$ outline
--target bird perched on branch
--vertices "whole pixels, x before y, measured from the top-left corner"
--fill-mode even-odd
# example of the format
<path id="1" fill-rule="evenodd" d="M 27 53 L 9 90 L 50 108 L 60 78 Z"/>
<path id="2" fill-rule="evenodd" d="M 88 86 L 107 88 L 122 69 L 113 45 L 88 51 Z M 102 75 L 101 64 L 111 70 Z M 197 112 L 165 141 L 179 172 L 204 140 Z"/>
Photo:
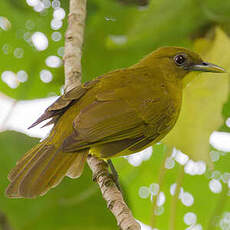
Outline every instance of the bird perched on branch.
<path id="1" fill-rule="evenodd" d="M 17 162 L 16 166 L 9 174 L 10 183 L 6 191 L 8 197 L 18 197 L 33 198 L 39 195 L 43 195 L 51 188 L 59 184 L 64 176 L 75 178 L 79 177 L 82 173 L 87 156 L 91 154 L 103 159 L 107 159 L 118 156 L 128 155 L 139 151 L 159 141 L 172 129 L 176 122 L 181 108 L 183 86 L 182 82 L 184 77 L 191 71 L 216 72 L 220 73 L 224 71 L 221 67 L 205 62 L 195 53 L 184 48 L 174 47 L 163 47 L 146 56 L 138 63 L 130 67 L 107 73 L 89 82 L 83 84 L 75 88 L 58 98 L 31 127 L 33 127 L 43 121 L 50 119 L 47 125 L 54 124 L 52 131 L 48 137 L 28 152 Z"/>

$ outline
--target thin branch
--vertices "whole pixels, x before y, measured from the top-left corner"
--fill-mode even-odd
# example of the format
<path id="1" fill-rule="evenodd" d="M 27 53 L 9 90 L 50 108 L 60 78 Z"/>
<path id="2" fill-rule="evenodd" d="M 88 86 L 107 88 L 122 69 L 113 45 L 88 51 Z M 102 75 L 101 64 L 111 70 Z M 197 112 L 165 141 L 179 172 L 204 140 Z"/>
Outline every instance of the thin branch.
<path id="1" fill-rule="evenodd" d="M 175 230 L 176 228 L 176 216 L 177 210 L 176 212 L 177 207 L 178 199 L 179 201 L 179 196 L 183 180 L 184 176 L 184 168 L 181 164 L 179 170 L 177 177 L 176 184 L 176 186 L 175 193 L 172 199 L 170 207 L 170 211 L 169 226 L 169 230 Z"/>
<path id="2" fill-rule="evenodd" d="M 71 89 L 77 86 L 81 83 L 81 61 L 84 27 L 85 23 L 86 11 L 86 0 L 70 0 L 70 10 L 68 24 L 68 28 L 66 33 L 65 50 L 64 60 L 65 72 L 65 92 L 67 92 Z M 124 201 L 121 193 L 118 189 L 116 185 L 109 174 L 108 167 L 107 163 L 92 156 L 88 156 L 87 162 L 93 173 L 93 177 L 98 184 L 101 190 L 103 197 L 107 203 L 108 207 L 114 215 L 116 219 L 118 224 L 122 230 L 141 230 L 140 226 L 135 220 L 130 210 Z"/>
<path id="3" fill-rule="evenodd" d="M 98 184 L 101 190 L 103 197 L 107 203 L 108 208 L 109 208 L 115 217 L 117 221 L 119 227 L 123 230 L 141 230 L 140 226 L 133 217 L 131 212 L 124 200 L 121 193 L 112 179 L 109 175 L 108 170 L 108 165 L 105 161 L 99 160 L 93 156 L 89 156 L 87 160 L 89 166 L 93 172 L 93 178 Z"/>
<path id="4" fill-rule="evenodd" d="M 212 215 L 209 221 L 208 225 L 207 230 L 212 230 L 216 229 L 216 225 L 220 219 L 221 215 L 223 212 L 225 206 L 227 202 L 228 197 L 228 193 L 229 189 L 227 184 L 223 184 L 223 190 L 219 196 L 219 198 L 217 202 L 216 207 L 215 207 Z"/>
<path id="5" fill-rule="evenodd" d="M 171 148 L 167 150 L 161 165 L 159 170 L 159 174 L 158 179 L 159 190 L 157 195 L 152 197 L 152 213 L 150 223 L 151 223 L 151 227 L 152 229 L 156 228 L 156 217 L 155 212 L 157 208 L 157 201 L 159 194 L 164 182 L 165 175 L 167 170 L 165 166 L 167 158 L 170 156 L 171 152 Z"/>
<path id="6" fill-rule="evenodd" d="M 121 3 L 124 4 L 134 4 L 140 6 L 145 6 L 149 4 L 149 0 L 117 0 Z"/>
<path id="7" fill-rule="evenodd" d="M 64 56 L 65 76 L 65 92 L 66 92 L 73 88 L 77 86 L 81 83 L 81 61 L 84 30 L 85 25 L 86 9 L 86 0 L 70 0 L 70 6 L 68 18 L 68 26 L 65 37 L 65 52 Z"/>

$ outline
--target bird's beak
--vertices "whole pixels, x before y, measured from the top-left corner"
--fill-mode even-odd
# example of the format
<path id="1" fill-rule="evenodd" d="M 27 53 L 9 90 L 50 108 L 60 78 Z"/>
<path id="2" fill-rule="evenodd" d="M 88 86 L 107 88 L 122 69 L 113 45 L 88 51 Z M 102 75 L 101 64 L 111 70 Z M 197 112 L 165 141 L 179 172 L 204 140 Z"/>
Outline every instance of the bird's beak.
<path id="1" fill-rule="evenodd" d="M 226 73 L 226 71 L 222 68 L 214 64 L 209 63 L 205 62 L 202 62 L 204 63 L 192 65 L 190 68 L 190 70 L 195 71 L 209 72 L 220 73 Z"/>

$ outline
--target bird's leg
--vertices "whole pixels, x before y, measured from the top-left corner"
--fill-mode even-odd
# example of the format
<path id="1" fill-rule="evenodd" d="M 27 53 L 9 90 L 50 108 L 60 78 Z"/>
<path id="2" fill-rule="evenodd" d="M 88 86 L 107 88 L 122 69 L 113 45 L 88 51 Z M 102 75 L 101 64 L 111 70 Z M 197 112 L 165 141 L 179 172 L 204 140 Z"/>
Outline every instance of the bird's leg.
<path id="1" fill-rule="evenodd" d="M 119 177 L 117 172 L 111 160 L 109 160 L 111 159 L 107 160 L 108 165 L 109 165 L 111 172 L 111 174 L 112 178 L 116 185 L 119 191 L 122 192 L 121 186 L 119 182 Z"/>

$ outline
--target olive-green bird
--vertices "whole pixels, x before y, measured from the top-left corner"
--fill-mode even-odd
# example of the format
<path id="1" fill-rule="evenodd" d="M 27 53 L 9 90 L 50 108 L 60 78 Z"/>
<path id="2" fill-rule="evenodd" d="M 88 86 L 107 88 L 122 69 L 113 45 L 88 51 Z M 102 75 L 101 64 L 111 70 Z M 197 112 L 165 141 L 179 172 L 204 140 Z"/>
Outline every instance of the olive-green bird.
<path id="1" fill-rule="evenodd" d="M 127 155 L 137 152 L 161 140 L 173 127 L 177 121 L 181 106 L 183 85 L 182 80 L 190 71 L 223 72 L 225 71 L 216 65 L 204 62 L 197 54 L 184 48 L 174 47 L 163 47 L 146 56 L 138 63 L 130 67 L 107 73 L 93 80 L 75 88 L 57 99 L 31 127 L 32 127 L 47 119 L 51 119 L 47 124 L 55 124 L 48 137 L 28 152 L 17 162 L 16 166 L 9 174 L 10 183 L 6 191 L 8 197 L 18 197 L 33 198 L 39 195 L 43 195 L 51 188 L 59 184 L 64 176 L 75 178 L 79 177 L 83 170 L 88 153 L 107 160 L 112 157 Z"/>

